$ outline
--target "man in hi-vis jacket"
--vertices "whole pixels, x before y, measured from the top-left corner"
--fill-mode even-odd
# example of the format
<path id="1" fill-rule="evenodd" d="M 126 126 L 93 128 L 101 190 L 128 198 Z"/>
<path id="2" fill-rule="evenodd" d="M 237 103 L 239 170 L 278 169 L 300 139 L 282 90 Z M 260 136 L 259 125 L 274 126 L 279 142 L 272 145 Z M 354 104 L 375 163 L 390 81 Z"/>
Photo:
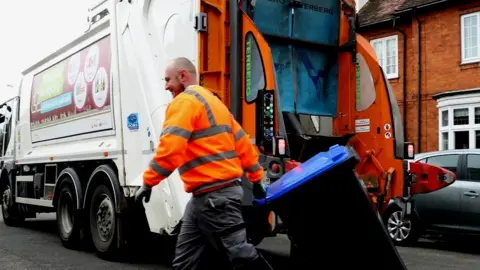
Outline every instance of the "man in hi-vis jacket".
<path id="1" fill-rule="evenodd" d="M 198 85 L 196 68 L 187 58 L 177 58 L 168 65 L 165 71 L 166 89 L 172 92 L 174 98 L 167 108 L 165 121 L 156 154 L 144 174 L 144 186 L 136 193 L 136 201 L 140 203 L 144 197 L 148 203 L 152 188 L 167 177 L 177 168 L 183 181 L 185 190 L 193 195 L 186 207 L 177 241 L 173 268 L 179 270 L 212 269 L 211 263 L 230 262 L 230 269 L 272 269 L 257 251 L 253 245 L 248 243 L 242 213 L 243 189 L 240 182 L 244 173 L 253 184 L 256 198 L 264 191 L 260 183 L 264 176 L 264 171 L 258 160 L 258 151 L 240 125 L 233 117 L 226 106 L 210 91 Z M 208 256 L 210 250 L 226 256 Z"/>

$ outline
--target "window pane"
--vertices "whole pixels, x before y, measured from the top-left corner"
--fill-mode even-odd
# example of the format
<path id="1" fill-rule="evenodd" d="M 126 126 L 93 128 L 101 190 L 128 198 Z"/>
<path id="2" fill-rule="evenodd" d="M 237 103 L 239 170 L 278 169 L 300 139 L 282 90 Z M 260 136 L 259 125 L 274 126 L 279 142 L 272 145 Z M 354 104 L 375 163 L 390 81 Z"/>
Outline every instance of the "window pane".
<path id="1" fill-rule="evenodd" d="M 364 58 L 361 54 L 357 54 L 356 73 L 356 81 L 357 85 L 356 88 L 356 107 L 357 111 L 363 111 L 370 107 L 374 102 L 376 98 L 376 90 L 372 76 L 371 72 Z"/>
<path id="2" fill-rule="evenodd" d="M 387 74 L 393 74 L 397 72 L 397 69 L 395 61 L 397 48 L 396 40 L 395 39 L 391 39 L 386 41 L 387 50 L 386 51 L 387 55 L 386 56 L 386 70 Z"/>
<path id="3" fill-rule="evenodd" d="M 477 149 L 480 149 L 480 131 L 476 130 L 478 131 L 475 131 L 475 144 Z"/>
<path id="4" fill-rule="evenodd" d="M 475 108 L 475 116 L 474 118 L 475 124 L 480 124 L 480 108 L 476 107 L 478 108 Z"/>
<path id="5" fill-rule="evenodd" d="M 478 17 L 477 15 L 473 15 L 464 18 L 464 38 L 463 42 L 464 44 L 463 46 L 465 58 L 470 58 L 477 57 L 478 55 L 478 46 L 477 41 L 478 29 L 477 24 L 478 26 Z"/>
<path id="6" fill-rule="evenodd" d="M 480 181 L 480 155 L 468 155 L 467 158 L 467 170 L 469 177 L 470 180 L 479 181 Z"/>
<path id="7" fill-rule="evenodd" d="M 372 44 L 374 44 L 373 46 L 379 62 L 380 66 L 384 67 L 383 54 L 383 42 L 379 41 L 377 41 Z"/>
<path id="8" fill-rule="evenodd" d="M 469 136 L 469 131 L 455 131 L 454 134 L 455 149 L 469 149 L 469 141 L 470 143 Z"/>
<path id="9" fill-rule="evenodd" d="M 468 125 L 469 123 L 468 107 L 463 109 L 455 109 L 454 112 L 454 125 Z"/>
<path id="10" fill-rule="evenodd" d="M 444 110 L 446 111 L 442 111 L 442 126 L 448 126 L 448 110 Z"/>
<path id="11" fill-rule="evenodd" d="M 246 37 L 245 44 L 245 91 L 246 101 L 250 102 L 254 101 L 257 97 L 259 90 L 263 90 L 265 87 L 265 75 L 263 61 L 261 57 L 259 48 L 256 39 L 252 33 L 248 33 Z"/>
<path id="12" fill-rule="evenodd" d="M 442 155 L 440 156 L 430 157 L 427 159 L 427 163 L 430 164 L 452 171 L 454 173 L 456 173 L 456 169 L 458 165 L 458 160 L 459 156 L 457 155 Z"/>
<path id="13" fill-rule="evenodd" d="M 443 134 L 442 132 L 442 150 L 448 150 L 448 138 L 449 140 L 448 135 L 449 135 L 448 132 L 444 132 Z"/>

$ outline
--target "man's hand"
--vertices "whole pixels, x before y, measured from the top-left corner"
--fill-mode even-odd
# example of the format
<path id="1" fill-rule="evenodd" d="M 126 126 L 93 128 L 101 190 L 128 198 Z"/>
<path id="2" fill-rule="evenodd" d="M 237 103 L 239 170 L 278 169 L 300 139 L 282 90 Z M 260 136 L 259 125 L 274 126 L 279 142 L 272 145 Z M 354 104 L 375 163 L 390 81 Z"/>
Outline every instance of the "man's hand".
<path id="1" fill-rule="evenodd" d="M 144 184 L 136 193 L 135 196 L 135 203 L 141 205 L 142 203 L 142 199 L 145 198 L 145 203 L 147 203 L 149 202 L 152 190 L 152 188 Z"/>
<path id="2" fill-rule="evenodd" d="M 260 182 L 258 183 L 253 183 L 253 190 L 252 188 L 254 198 L 257 199 L 262 199 L 266 197 L 266 192 L 262 184 Z"/>

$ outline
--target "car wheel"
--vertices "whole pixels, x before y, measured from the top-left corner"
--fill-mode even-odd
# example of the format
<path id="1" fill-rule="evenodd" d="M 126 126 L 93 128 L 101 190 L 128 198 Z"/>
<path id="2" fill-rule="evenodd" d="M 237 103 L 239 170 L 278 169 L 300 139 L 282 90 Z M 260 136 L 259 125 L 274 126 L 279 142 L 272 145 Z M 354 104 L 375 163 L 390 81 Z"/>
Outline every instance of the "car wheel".
<path id="1" fill-rule="evenodd" d="M 386 212 L 384 216 L 384 221 L 386 228 L 388 234 L 394 244 L 399 245 L 408 245 L 412 244 L 416 242 L 420 236 L 420 226 L 418 218 L 416 214 L 412 214 L 411 218 L 407 221 L 404 217 L 403 211 L 400 207 L 396 206 L 391 206 Z"/>

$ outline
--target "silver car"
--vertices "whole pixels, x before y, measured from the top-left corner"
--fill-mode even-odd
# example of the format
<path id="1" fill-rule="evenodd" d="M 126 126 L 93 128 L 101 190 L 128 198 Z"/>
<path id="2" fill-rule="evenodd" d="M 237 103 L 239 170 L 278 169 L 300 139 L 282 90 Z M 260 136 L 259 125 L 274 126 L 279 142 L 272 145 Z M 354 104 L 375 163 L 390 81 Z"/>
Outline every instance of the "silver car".
<path id="1" fill-rule="evenodd" d="M 390 236 L 395 244 L 411 244 L 417 241 L 420 236 L 427 231 L 445 233 L 480 234 L 480 149 L 464 149 L 460 150 L 447 150 L 416 154 L 414 161 L 418 161 L 444 168 L 456 173 L 456 181 L 449 186 L 440 190 L 426 194 L 414 195 L 414 214 L 409 221 L 403 220 L 402 208 L 403 206 L 401 200 L 394 200 L 390 201 L 389 206 L 383 215 L 383 220 Z"/>

